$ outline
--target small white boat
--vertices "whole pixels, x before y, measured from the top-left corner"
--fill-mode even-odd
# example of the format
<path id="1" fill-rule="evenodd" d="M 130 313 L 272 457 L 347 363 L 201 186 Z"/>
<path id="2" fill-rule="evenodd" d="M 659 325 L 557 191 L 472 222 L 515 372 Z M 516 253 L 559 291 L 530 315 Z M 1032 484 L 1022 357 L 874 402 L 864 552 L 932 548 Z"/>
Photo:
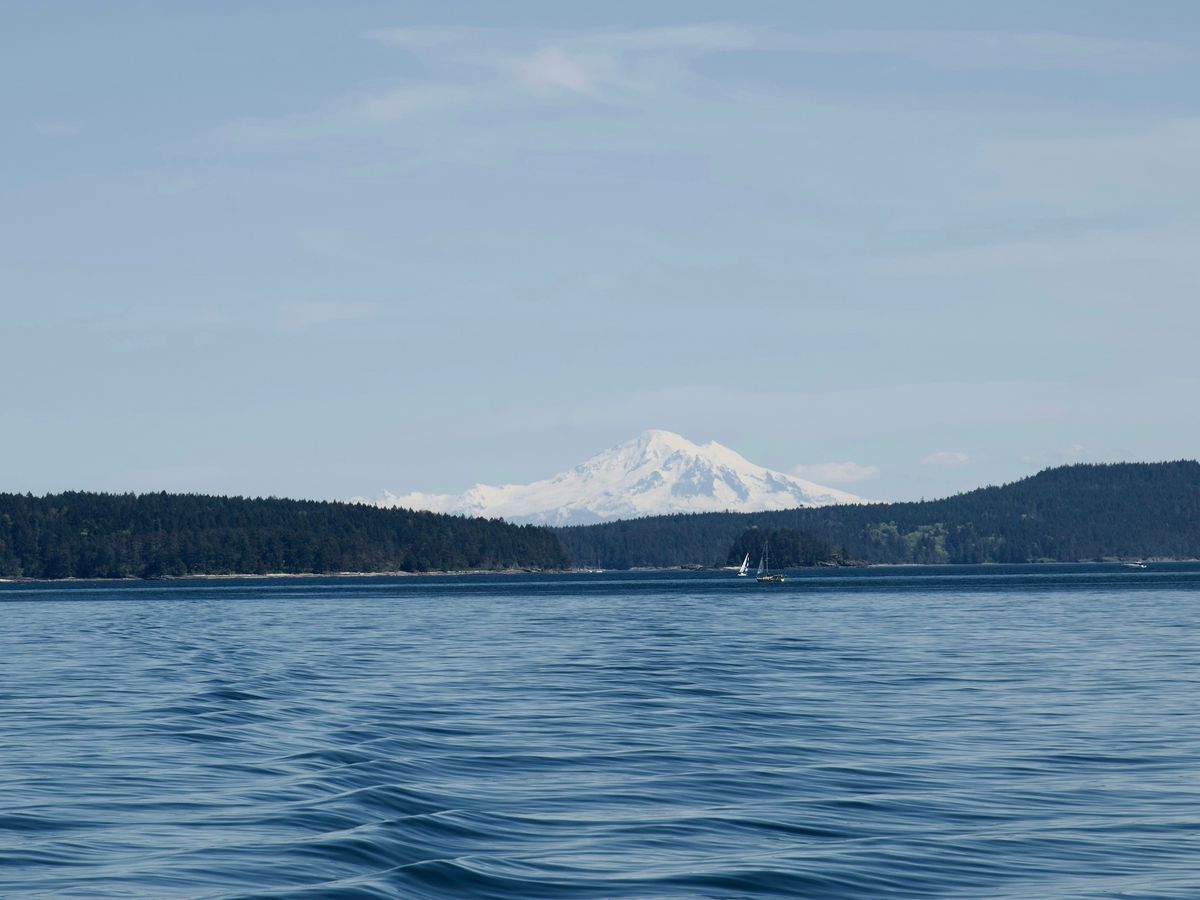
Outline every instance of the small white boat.
<path id="1" fill-rule="evenodd" d="M 750 556 L 748 552 L 737 572 L 739 577 L 745 577 L 748 573 L 748 565 Z"/>
<path id="2" fill-rule="evenodd" d="M 1148 565 L 1143 561 L 1136 561 L 1126 562 L 1122 564 L 1124 568 L 1137 569 L 1147 569 Z"/>

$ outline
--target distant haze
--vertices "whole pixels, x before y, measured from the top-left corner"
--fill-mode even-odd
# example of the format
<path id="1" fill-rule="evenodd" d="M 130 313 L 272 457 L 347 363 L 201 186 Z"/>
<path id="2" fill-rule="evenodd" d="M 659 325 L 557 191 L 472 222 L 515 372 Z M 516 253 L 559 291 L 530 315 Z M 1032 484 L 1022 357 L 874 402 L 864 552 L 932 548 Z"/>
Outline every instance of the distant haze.
<path id="1" fill-rule="evenodd" d="M 837 2 L 489 3 L 36 3 L 6 3 L 0 53 L 0 205 L 0 491 L 159 490 L 330 498 L 413 492 L 455 496 L 470 485 L 532 484 L 653 427 L 726 446 L 774 472 L 880 500 L 942 496 L 1069 461 L 1193 459 L 1200 453 L 1196 335 L 1200 333 L 1200 5 L 1192 2 Z"/>

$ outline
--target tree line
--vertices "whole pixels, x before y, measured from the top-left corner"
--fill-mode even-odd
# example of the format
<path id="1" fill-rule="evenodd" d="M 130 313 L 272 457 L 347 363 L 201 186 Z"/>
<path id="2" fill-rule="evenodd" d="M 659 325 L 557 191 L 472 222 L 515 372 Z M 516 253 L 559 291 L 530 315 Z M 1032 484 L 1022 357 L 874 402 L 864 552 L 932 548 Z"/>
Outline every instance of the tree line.
<path id="1" fill-rule="evenodd" d="M 50 495 L 0 494 L 0 577 L 157 577 L 207 574 L 560 569 L 572 564 L 613 568 L 738 564 L 748 551 L 755 561 L 763 543 L 770 541 L 773 567 L 851 561 L 882 563 L 958 563 L 1060 561 L 1126 558 L 1200 558 L 1200 462 L 1164 463 L 1083 464 L 1050 469 L 1009 485 L 980 489 L 935 501 L 840 506 L 757 513 L 680 514 L 556 529 L 415 511 L 330 502 L 157 493 L 136 495 L 75 492 Z"/>
<path id="2" fill-rule="evenodd" d="M 736 539 L 726 555 L 725 565 L 738 566 L 747 556 L 755 567 L 765 554 L 772 569 L 841 564 L 845 560 L 841 551 L 829 542 L 816 535 L 791 529 L 750 527 Z"/>
<path id="3" fill-rule="evenodd" d="M 72 492 L 42 496 L 0 493 L 0 577 L 61 578 L 123 578 L 248 573 L 420 572 L 472 569 L 559 569 L 569 563 L 559 539 L 545 527 L 513 525 L 498 519 L 478 519 L 346 503 L 159 493 L 137 495 Z"/>
<path id="4" fill-rule="evenodd" d="M 1160 463 L 1080 464 L 1049 469 L 1008 485 L 986 487 L 935 501 L 834 506 L 755 513 L 682 514 L 556 529 L 571 558 L 608 568 L 730 564 L 733 544 L 748 528 L 787 529 L 811 534 L 840 549 L 845 558 L 874 563 L 1011 563 L 1132 558 L 1200 558 L 1200 462 L 1181 461 Z"/>

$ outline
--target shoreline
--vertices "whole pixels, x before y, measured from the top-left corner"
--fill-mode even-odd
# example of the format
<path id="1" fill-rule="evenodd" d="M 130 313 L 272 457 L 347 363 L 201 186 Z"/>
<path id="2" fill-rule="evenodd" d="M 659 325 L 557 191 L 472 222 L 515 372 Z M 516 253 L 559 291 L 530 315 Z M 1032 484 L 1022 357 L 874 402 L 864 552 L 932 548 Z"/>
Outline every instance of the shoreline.
<path id="1" fill-rule="evenodd" d="M 115 578 L 105 577 L 81 578 L 76 577 L 58 578 L 0 577 L 0 583 L 40 583 L 151 582 L 175 582 L 193 580 L 259 580 L 282 579 L 404 577 L 491 575 L 571 574 L 575 570 L 491 569 L 474 569 L 470 570 L 441 570 L 421 572 L 393 571 L 365 572 L 291 573 L 285 572 L 263 573 L 225 573 L 215 574 L 201 573 L 178 576 L 149 577 L 129 576 Z"/>
<path id="2" fill-rule="evenodd" d="M 401 571 L 305 573 L 231 573 L 154 577 L 129 576 L 118 578 L 47 578 L 1 577 L 0 584 L 103 583 L 110 582 L 175 582 L 195 580 L 225 581 L 232 580 L 392 578 L 444 577 L 490 575 L 497 576 L 534 575 L 568 575 L 667 572 L 714 572 L 737 571 L 735 566 L 687 566 L 641 567 L 621 569 L 574 568 L 553 570 L 545 569 L 478 569 L 413 572 Z M 795 567 L 788 571 L 867 569 L 906 569 L 987 567 L 1085 565 L 1121 565 L 1129 561 L 1120 559 L 1109 560 L 1049 561 L 1014 563 L 870 563 L 854 565 Z M 1145 562 L 1151 565 L 1167 564 L 1200 563 L 1199 558 L 1146 558 Z"/>

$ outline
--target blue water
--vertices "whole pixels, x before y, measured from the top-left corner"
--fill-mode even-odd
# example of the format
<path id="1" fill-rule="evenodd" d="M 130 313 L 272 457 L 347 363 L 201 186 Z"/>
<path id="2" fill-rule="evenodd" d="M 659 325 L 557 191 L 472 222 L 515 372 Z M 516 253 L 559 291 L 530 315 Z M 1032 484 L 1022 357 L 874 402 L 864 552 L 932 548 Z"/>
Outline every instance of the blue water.
<path id="1" fill-rule="evenodd" d="M 206 581 L 0 585 L 0 897 L 63 897 L 1200 897 L 1200 565 L 1161 565 L 1139 573 L 1105 565 L 801 572 L 779 587 L 726 573 Z"/>

